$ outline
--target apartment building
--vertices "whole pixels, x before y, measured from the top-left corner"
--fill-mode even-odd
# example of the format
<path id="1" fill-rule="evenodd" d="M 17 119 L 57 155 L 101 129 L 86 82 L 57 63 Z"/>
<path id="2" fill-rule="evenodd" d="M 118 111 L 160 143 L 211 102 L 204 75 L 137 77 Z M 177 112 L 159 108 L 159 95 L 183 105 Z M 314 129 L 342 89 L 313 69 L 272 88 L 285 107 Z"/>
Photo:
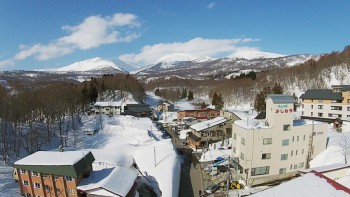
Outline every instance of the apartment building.
<path id="1" fill-rule="evenodd" d="M 21 195 L 28 197 L 78 197 L 77 186 L 83 178 L 87 178 L 92 170 L 92 164 L 95 159 L 90 151 L 70 151 L 64 152 L 42 151 L 38 151 L 14 163 L 14 169 L 18 176 L 18 182 L 20 187 Z"/>
<path id="2" fill-rule="evenodd" d="M 268 95 L 266 102 L 266 115 L 264 119 L 256 119 L 238 120 L 233 123 L 232 129 L 233 135 L 232 139 L 233 145 L 233 155 L 239 159 L 239 165 L 241 169 L 242 175 L 248 185 L 258 185 L 294 176 L 299 170 L 307 168 L 309 161 L 326 148 L 327 132 L 327 123 L 302 119 L 294 120 L 294 114 L 293 110 L 294 102 L 294 97 L 287 95 Z"/>
<path id="3" fill-rule="evenodd" d="M 338 118 L 343 120 L 350 119 L 350 85 L 335 85 L 330 89 L 314 89 L 308 90 L 303 94 L 302 94 L 300 98 L 302 103 L 301 108 L 302 106 L 302 117 L 307 118 L 331 122 Z"/>

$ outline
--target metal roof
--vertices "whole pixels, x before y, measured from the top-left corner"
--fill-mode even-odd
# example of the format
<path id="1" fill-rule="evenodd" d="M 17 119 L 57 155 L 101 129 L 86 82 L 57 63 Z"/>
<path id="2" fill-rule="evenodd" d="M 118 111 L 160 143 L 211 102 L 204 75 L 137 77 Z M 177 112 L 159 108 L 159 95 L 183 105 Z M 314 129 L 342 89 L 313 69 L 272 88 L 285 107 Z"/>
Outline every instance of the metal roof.
<path id="1" fill-rule="evenodd" d="M 295 101 L 294 97 L 289 95 L 283 94 L 269 94 L 266 99 L 266 100 L 270 98 L 271 100 L 272 98 L 273 103 L 276 104 L 292 103 L 296 102 Z"/>
<path id="2" fill-rule="evenodd" d="M 343 92 L 334 92 L 330 89 L 311 89 L 313 90 L 308 90 L 303 94 L 299 97 L 302 99 L 311 99 L 328 100 L 343 100 L 342 93 Z"/>

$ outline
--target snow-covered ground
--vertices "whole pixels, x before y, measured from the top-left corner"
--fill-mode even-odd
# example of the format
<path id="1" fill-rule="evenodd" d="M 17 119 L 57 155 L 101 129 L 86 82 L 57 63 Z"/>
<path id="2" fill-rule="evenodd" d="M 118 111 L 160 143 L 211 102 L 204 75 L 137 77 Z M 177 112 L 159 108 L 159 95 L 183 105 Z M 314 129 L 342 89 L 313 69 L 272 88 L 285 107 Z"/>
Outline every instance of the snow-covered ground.
<path id="1" fill-rule="evenodd" d="M 154 188 L 156 193 L 166 196 L 178 196 L 180 176 L 180 161 L 172 143 L 170 140 L 161 139 L 162 133 L 157 129 L 149 118 L 138 118 L 130 116 L 112 116 L 114 117 L 102 116 L 102 128 L 96 135 L 90 136 L 85 135 L 83 131 L 79 131 L 75 140 L 71 136 L 69 141 L 70 147 L 65 148 L 65 150 L 77 150 L 86 149 L 91 150 L 96 160 L 93 164 L 93 168 L 97 170 L 118 166 L 127 167 L 132 166 L 133 158 L 144 176 L 153 177 L 151 183 L 147 183 Z M 0 165 L 0 194 L 8 196 L 19 196 L 19 188 L 18 184 L 14 182 L 11 176 L 12 172 L 12 165 Z M 82 119 L 84 124 L 89 125 L 101 116 L 87 116 Z M 77 141 L 74 146 L 73 141 Z"/>

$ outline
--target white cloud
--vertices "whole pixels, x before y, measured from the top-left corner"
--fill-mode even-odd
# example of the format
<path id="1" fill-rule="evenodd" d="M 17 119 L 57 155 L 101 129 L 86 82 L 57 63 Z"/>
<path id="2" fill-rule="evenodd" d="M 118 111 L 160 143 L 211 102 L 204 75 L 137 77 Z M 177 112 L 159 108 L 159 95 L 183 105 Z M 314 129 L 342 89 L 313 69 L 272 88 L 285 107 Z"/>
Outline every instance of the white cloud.
<path id="1" fill-rule="evenodd" d="M 245 50 L 257 50 L 257 47 L 240 46 L 243 44 L 251 42 L 260 41 L 256 39 L 247 38 L 229 39 L 213 39 L 195 38 L 185 42 L 163 43 L 152 45 L 147 45 L 142 48 L 140 53 L 134 54 L 136 53 L 129 54 L 125 54 L 118 57 L 124 61 L 135 65 L 142 66 L 149 65 L 163 56 L 170 54 L 177 53 L 183 53 L 195 56 L 202 57 L 207 56 L 212 57 L 216 57 L 223 53 L 227 54 L 231 54 L 236 51 Z"/>
<path id="2" fill-rule="evenodd" d="M 19 47 L 20 51 L 14 56 L 13 60 L 23 60 L 30 57 L 34 57 L 36 59 L 41 61 L 59 57 L 72 53 L 77 50 L 86 50 L 98 47 L 101 45 L 122 42 L 130 42 L 140 36 L 138 33 L 130 31 L 131 28 L 138 27 L 140 26 L 136 15 L 125 13 L 117 13 L 112 16 L 103 17 L 99 15 L 87 17 L 83 22 L 75 26 L 64 26 L 61 28 L 69 34 L 52 41 L 47 44 L 43 44 L 39 43 L 31 46 L 20 45 Z"/>
<path id="3" fill-rule="evenodd" d="M 209 9 L 213 8 L 216 4 L 215 2 L 210 2 L 212 3 L 208 4 L 207 8 Z"/>
<path id="4" fill-rule="evenodd" d="M 0 61 L 0 69 L 3 68 L 10 66 L 13 66 L 15 62 L 14 61 L 13 59 L 6 59 L 8 60 Z"/>

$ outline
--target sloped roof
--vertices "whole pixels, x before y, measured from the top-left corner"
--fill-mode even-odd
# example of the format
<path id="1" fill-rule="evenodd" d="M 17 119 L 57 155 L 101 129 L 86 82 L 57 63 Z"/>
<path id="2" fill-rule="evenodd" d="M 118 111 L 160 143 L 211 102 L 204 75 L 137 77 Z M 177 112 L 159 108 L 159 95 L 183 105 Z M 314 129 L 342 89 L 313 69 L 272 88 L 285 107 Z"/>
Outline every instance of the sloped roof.
<path id="1" fill-rule="evenodd" d="M 266 100 L 268 99 L 272 99 L 272 100 L 274 104 L 279 104 L 294 103 L 295 101 L 294 97 L 289 95 L 283 94 L 269 94 L 266 99 Z"/>
<path id="2" fill-rule="evenodd" d="M 226 118 L 222 117 L 216 117 L 216 118 L 205 121 L 195 124 L 191 125 L 190 128 L 195 130 L 197 131 L 201 131 L 205 129 L 207 129 L 220 124 L 229 121 Z"/>
<path id="3" fill-rule="evenodd" d="M 17 168 L 34 171 L 38 172 L 43 173 L 58 175 L 63 175 L 68 176 L 77 177 L 83 174 L 87 168 L 87 167 L 91 165 L 95 159 L 90 151 L 66 151 L 62 152 L 48 151 L 38 151 L 14 163 L 14 167 Z"/>
<path id="4" fill-rule="evenodd" d="M 299 97 L 302 99 L 311 99 L 328 100 L 342 100 L 342 92 L 334 92 L 330 89 L 311 89 L 313 90 L 308 90 L 303 94 Z"/>
<path id="5" fill-rule="evenodd" d="M 274 187 L 252 195 L 254 197 L 274 197 L 278 196 L 289 197 L 303 196 L 314 197 L 326 196 L 341 197 L 348 197 L 350 194 L 350 189 L 326 177 L 320 173 L 315 171 L 311 171 L 311 172 L 303 175 L 290 181 L 286 182 Z"/>
<path id="6" fill-rule="evenodd" d="M 342 169 L 346 168 L 350 168 L 350 164 L 334 163 L 336 164 L 332 164 L 318 167 L 302 170 L 299 171 L 305 173 L 315 170 L 313 171 L 319 172 L 321 173 L 326 172 Z"/>
<path id="7" fill-rule="evenodd" d="M 137 171 L 132 169 L 116 166 L 117 167 L 104 169 L 97 171 L 93 171 L 87 179 L 83 179 L 78 186 L 77 189 L 85 191 L 89 194 L 89 191 L 94 192 L 95 195 L 98 195 L 98 192 L 107 192 L 121 196 L 126 196 L 133 186 L 138 174 Z M 99 191 L 95 189 L 103 189 L 106 191 Z"/>
<path id="8" fill-rule="evenodd" d="M 333 85 L 332 88 L 341 88 L 342 91 L 349 91 L 350 89 L 350 85 Z"/>

